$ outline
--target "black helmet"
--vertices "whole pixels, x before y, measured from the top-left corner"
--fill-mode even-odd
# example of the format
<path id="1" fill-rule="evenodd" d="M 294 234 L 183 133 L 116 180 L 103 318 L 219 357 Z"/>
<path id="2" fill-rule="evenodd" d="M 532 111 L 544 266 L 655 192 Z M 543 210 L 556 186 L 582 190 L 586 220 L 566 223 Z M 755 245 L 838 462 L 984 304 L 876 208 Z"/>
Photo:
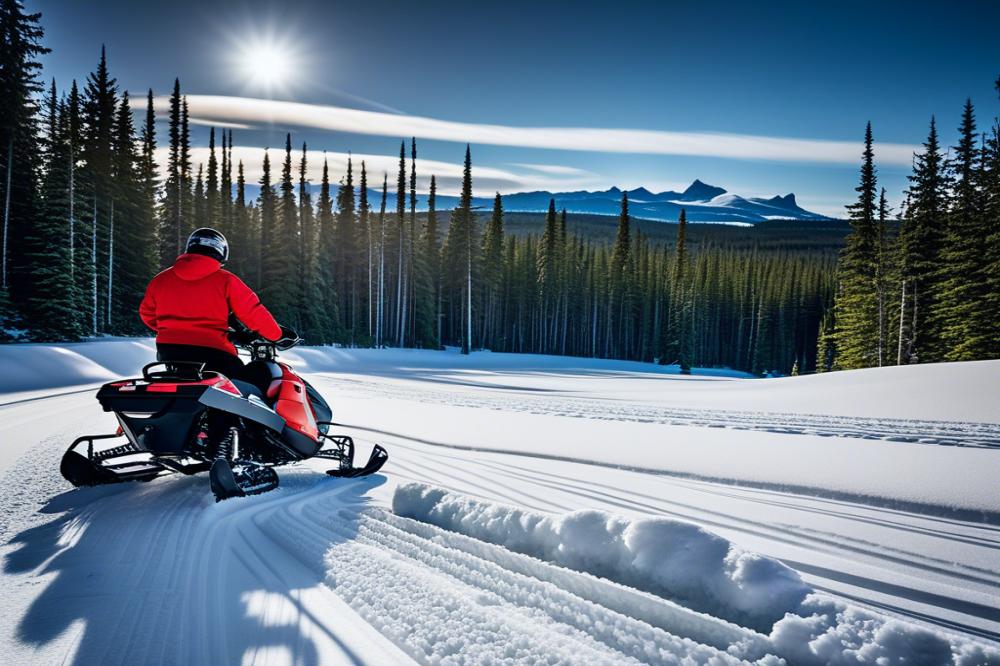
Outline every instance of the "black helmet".
<path id="1" fill-rule="evenodd" d="M 228 242 L 223 234 L 216 230 L 211 228 L 199 228 L 190 234 L 186 247 L 186 252 L 189 253 L 205 255 L 216 259 L 223 263 L 228 260 L 229 251 Z"/>

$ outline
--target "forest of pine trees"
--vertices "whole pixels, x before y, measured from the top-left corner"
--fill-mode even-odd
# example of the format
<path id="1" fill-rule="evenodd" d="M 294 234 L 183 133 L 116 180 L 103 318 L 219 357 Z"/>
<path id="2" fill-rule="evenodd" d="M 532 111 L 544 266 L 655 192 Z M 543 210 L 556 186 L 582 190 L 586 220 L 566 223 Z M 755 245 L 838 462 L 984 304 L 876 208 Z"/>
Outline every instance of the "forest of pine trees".
<path id="1" fill-rule="evenodd" d="M 758 373 L 787 373 L 921 361 L 978 358 L 1000 354 L 991 324 L 1000 313 L 998 212 L 1000 208 L 997 127 L 980 137 L 970 104 L 961 125 L 962 139 L 949 158 L 942 156 L 933 121 L 926 152 L 918 156 L 905 208 L 893 220 L 878 186 L 869 127 L 857 203 L 850 210 L 852 232 L 839 262 L 826 252 L 690 243 L 683 211 L 674 243 L 652 242 L 634 227 L 625 194 L 611 244 L 574 231 L 573 218 L 550 202 L 541 234 L 506 234 L 503 198 L 497 194 L 491 211 L 474 208 L 472 154 L 466 145 L 461 198 L 454 210 L 436 211 L 436 179 L 431 175 L 427 212 L 417 212 L 417 140 L 402 141 L 396 173 L 370 174 L 364 162 L 348 161 L 346 173 L 332 174 L 324 161 L 318 192 L 308 178 L 307 146 L 287 135 L 279 149 L 264 152 L 256 199 L 249 199 L 244 164 L 233 160 L 233 131 L 208 129 L 208 163 L 193 164 L 188 106 L 179 80 L 168 98 L 166 135 L 158 135 L 152 90 L 138 104 L 117 86 L 104 49 L 83 86 L 40 82 L 38 58 L 46 52 L 38 15 L 26 14 L 20 0 L 0 0 L 2 115 L 0 119 L 0 199 L 3 227 L 0 337 L 55 342 L 102 335 L 146 335 L 136 312 L 149 278 L 174 261 L 193 228 L 213 226 L 229 237 L 232 252 L 227 267 L 245 279 L 279 320 L 295 328 L 312 344 L 478 349 L 632 359 L 691 367 L 722 366 Z M 157 143 L 166 147 L 166 164 L 155 164 Z M 395 186 L 395 210 L 386 210 L 390 186 Z"/>
<path id="2" fill-rule="evenodd" d="M 965 361 L 1000 357 L 1000 185 L 1000 119 L 994 117 L 985 131 L 979 131 L 972 101 L 966 101 L 958 126 L 958 143 L 949 149 L 940 144 L 936 119 L 932 117 L 923 150 L 914 156 L 914 166 L 902 208 L 892 221 L 884 188 L 879 189 L 871 124 L 867 126 L 857 201 L 849 208 L 852 229 L 839 261 L 834 302 L 819 340 L 819 370 L 845 369 L 942 361 Z"/>

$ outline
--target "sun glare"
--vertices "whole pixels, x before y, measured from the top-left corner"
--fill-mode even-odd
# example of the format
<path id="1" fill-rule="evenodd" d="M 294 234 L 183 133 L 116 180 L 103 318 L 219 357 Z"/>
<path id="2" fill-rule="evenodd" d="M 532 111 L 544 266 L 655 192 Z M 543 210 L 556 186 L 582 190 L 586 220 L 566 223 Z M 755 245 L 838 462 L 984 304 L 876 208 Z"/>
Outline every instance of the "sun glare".
<path id="1" fill-rule="evenodd" d="M 232 67 L 238 78 L 249 93 L 262 94 L 288 93 L 298 83 L 301 71 L 305 65 L 305 59 L 294 41 L 271 32 L 248 31 L 230 38 L 229 54 Z"/>
<path id="2" fill-rule="evenodd" d="M 292 65 L 290 55 L 277 44 L 264 44 L 248 45 L 243 57 L 246 76 L 251 83 L 266 88 L 277 86 L 288 80 L 292 75 Z"/>

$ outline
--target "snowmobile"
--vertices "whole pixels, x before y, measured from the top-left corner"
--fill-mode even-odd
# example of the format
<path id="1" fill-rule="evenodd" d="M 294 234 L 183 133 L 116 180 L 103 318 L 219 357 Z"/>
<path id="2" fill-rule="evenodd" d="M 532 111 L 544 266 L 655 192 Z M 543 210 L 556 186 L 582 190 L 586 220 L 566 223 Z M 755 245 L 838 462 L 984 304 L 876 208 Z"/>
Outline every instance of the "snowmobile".
<path id="1" fill-rule="evenodd" d="M 354 443 L 351 437 L 333 433 L 332 410 L 319 393 L 286 364 L 277 360 L 277 355 L 303 342 L 297 335 L 275 342 L 234 330 L 230 335 L 237 347 L 249 353 L 250 359 L 237 383 L 219 372 L 209 371 L 201 363 L 172 361 L 151 363 L 142 368 L 142 377 L 103 384 L 96 396 L 104 410 L 114 412 L 120 424 L 115 434 L 82 436 L 73 442 L 61 460 L 61 473 L 74 487 L 92 486 L 130 481 L 147 481 L 170 472 L 191 475 L 208 471 L 211 489 L 217 501 L 274 490 L 280 482 L 274 467 L 313 458 L 322 458 L 336 463 L 326 474 L 335 477 L 359 477 L 377 473 L 389 458 L 384 448 L 376 443 L 365 466 L 354 467 Z"/>

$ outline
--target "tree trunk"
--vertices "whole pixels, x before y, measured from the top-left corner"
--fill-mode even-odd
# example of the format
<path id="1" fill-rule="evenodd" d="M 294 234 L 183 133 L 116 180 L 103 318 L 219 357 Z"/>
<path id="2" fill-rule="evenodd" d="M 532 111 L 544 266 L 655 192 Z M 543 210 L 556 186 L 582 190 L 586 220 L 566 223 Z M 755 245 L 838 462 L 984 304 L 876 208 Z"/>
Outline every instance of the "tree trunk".
<path id="1" fill-rule="evenodd" d="M 897 365 L 902 365 L 903 361 L 903 354 L 905 319 L 906 287 L 906 280 L 903 278 L 901 291 L 900 312 L 899 316 L 900 318 L 899 335 L 897 353 Z"/>
<path id="2" fill-rule="evenodd" d="M 92 271 L 92 283 L 91 287 L 92 295 L 92 335 L 97 336 L 98 302 L 97 271 L 97 226 L 98 222 L 97 209 L 98 209 L 96 196 L 93 203 L 92 245 L 91 243 L 92 255 L 91 261 Z"/>
<path id="3" fill-rule="evenodd" d="M 112 311 L 112 304 L 113 300 L 112 296 L 113 288 L 113 263 L 114 241 L 114 200 L 112 200 L 110 209 L 109 232 L 109 255 L 108 259 L 107 312 L 106 327 L 111 333 Z"/>
<path id="4" fill-rule="evenodd" d="M 8 142 L 6 180 L 5 191 L 4 214 L 2 241 L 2 288 L 7 289 L 7 267 L 9 216 L 11 195 L 11 185 L 13 146 L 13 132 Z"/>

